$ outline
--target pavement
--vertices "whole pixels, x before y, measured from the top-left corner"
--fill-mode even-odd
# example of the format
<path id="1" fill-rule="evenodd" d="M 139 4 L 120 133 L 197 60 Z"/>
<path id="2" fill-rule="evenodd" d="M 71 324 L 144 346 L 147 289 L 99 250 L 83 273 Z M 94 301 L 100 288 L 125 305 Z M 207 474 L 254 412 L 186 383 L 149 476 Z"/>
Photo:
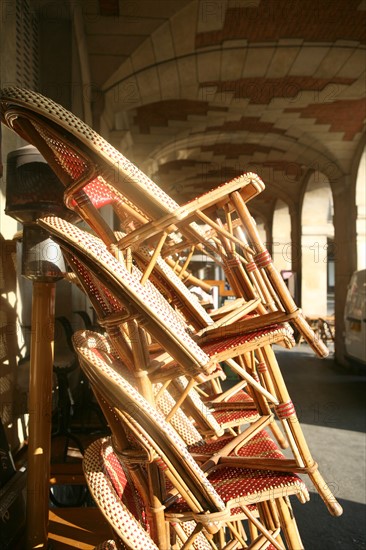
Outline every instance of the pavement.
<path id="1" fill-rule="evenodd" d="M 307 477 L 303 477 L 310 491 L 310 502 L 302 504 L 293 496 L 291 500 L 302 540 L 306 550 L 326 550 L 330 549 L 355 550 L 366 550 L 366 487 L 365 483 L 366 465 L 366 439 L 365 435 L 366 419 L 365 394 L 366 380 L 366 368 L 348 368 L 337 365 L 332 354 L 326 359 L 318 359 L 305 342 L 291 350 L 284 350 L 278 346 L 274 347 L 278 362 L 298 416 L 309 447 L 313 457 L 319 464 L 319 470 L 344 510 L 341 517 L 333 517 L 329 512 Z"/>

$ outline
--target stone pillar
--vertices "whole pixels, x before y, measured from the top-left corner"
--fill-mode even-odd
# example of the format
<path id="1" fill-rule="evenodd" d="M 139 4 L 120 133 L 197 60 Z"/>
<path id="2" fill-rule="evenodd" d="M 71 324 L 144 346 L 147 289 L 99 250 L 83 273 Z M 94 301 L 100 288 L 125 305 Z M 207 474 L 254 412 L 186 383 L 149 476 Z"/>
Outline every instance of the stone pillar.
<path id="1" fill-rule="evenodd" d="M 356 218 L 357 212 L 355 202 L 354 186 L 350 186 L 350 177 L 346 176 L 335 191 L 333 196 L 334 202 L 335 253 L 335 350 L 336 360 L 342 364 L 346 364 L 345 356 L 344 325 L 344 311 L 348 285 L 352 274 L 356 269 Z"/>
<path id="2" fill-rule="evenodd" d="M 286 254 L 290 253 L 291 263 L 291 269 L 294 273 L 294 294 L 295 302 L 302 308 L 301 299 L 301 279 L 302 275 L 301 266 L 301 217 L 299 205 L 297 205 L 290 209 L 291 225 L 291 250 L 286 249 Z"/>
<path id="3" fill-rule="evenodd" d="M 302 309 L 306 315 L 319 317 L 327 315 L 327 236 L 321 233 L 323 229 L 315 226 L 305 226 L 303 229 L 302 242 L 302 280 L 301 299 Z"/>
<path id="4" fill-rule="evenodd" d="M 272 233 L 273 237 L 272 244 L 272 255 L 276 268 L 280 271 L 284 270 L 291 271 L 292 269 L 292 258 L 291 235 L 291 220 L 288 205 L 282 201 L 277 201 L 273 219 L 273 228 Z"/>
<path id="5" fill-rule="evenodd" d="M 366 205 L 357 205 L 356 235 L 357 257 L 357 270 L 361 270 L 366 268 L 366 249 L 365 245 L 366 241 Z"/>

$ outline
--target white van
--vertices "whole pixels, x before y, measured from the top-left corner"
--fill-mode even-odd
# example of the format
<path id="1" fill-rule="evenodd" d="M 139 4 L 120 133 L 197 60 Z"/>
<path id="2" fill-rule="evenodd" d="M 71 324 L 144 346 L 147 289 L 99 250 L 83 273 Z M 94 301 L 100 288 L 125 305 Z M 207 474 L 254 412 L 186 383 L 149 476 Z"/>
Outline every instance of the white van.
<path id="1" fill-rule="evenodd" d="M 346 354 L 350 359 L 366 365 L 366 269 L 353 272 L 348 288 L 345 310 L 345 338 Z"/>

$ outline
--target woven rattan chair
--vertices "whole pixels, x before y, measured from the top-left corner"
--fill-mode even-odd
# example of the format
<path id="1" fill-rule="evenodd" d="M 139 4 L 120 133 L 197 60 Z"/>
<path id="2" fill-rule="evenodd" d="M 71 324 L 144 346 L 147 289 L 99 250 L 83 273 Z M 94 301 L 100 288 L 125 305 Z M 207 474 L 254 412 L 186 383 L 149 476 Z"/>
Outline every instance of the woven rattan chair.
<path id="1" fill-rule="evenodd" d="M 254 350 L 266 344 L 289 340 L 291 346 L 291 337 L 283 326 L 279 325 L 259 331 L 244 333 L 224 339 L 205 340 L 203 347 L 189 335 L 184 325 L 178 321 L 174 311 L 156 289 L 149 283 L 141 284 L 139 274 L 134 270 L 130 271 L 109 252 L 107 248 L 99 239 L 67 222 L 57 217 L 47 217 L 38 222 L 47 229 L 66 251 L 80 259 L 83 264 L 98 279 L 102 279 L 104 284 L 120 300 L 123 310 L 109 322 L 120 323 L 130 317 L 137 317 L 142 325 L 175 361 L 150 373 L 152 379 L 176 378 L 178 374 L 187 374 L 193 377 L 205 374 L 209 375 L 215 370 L 217 362 L 226 361 L 233 363 L 232 358 L 246 351 Z M 277 401 L 238 365 L 237 369 L 247 381 L 268 397 L 273 402 Z"/>
<path id="2" fill-rule="evenodd" d="M 243 248 L 243 241 L 234 237 L 231 213 L 233 209 L 246 230 L 253 249 L 253 259 L 250 270 L 260 272 L 258 279 L 264 281 L 261 291 L 275 297 L 275 315 L 273 322 L 283 321 L 285 317 L 289 317 L 306 340 L 320 356 L 327 356 L 328 350 L 315 335 L 294 302 L 283 280 L 273 265 L 272 260 L 260 238 L 249 212 L 246 203 L 264 189 L 264 183 L 256 176 L 249 173 L 180 207 L 142 172 L 82 121 L 59 105 L 35 92 L 18 88 L 7 88 L 0 93 L 0 110 L 3 122 L 39 149 L 65 186 L 65 198 L 68 206 L 75 209 L 97 232 L 107 244 L 117 241 L 112 230 L 98 213 L 96 206 L 102 200 L 100 190 L 90 199 L 85 190 L 86 185 L 98 187 L 99 182 L 103 183 L 104 190 L 109 188 L 112 201 L 130 212 L 139 219 L 141 227 L 129 234 L 119 246 L 124 247 L 158 236 L 158 243 L 154 245 L 157 252 L 161 250 L 172 226 L 177 227 L 189 243 L 207 248 L 211 244 L 193 220 L 197 219 L 209 225 L 218 233 L 222 244 L 213 247 L 215 253 L 221 250 L 223 240 L 227 239 L 233 254 L 227 254 L 227 244 L 224 262 L 231 284 L 235 282 L 244 286 L 244 296 L 248 289 L 247 278 L 231 274 L 239 268 L 240 261 L 233 248 L 234 242 Z M 212 211 L 217 211 L 217 204 L 227 215 L 227 230 L 221 222 L 213 220 Z"/>
<path id="3" fill-rule="evenodd" d="M 186 390 L 189 385 L 182 377 L 179 386 L 180 399 L 178 405 L 183 402 L 185 391 L 190 400 L 194 400 L 192 413 L 200 426 L 207 435 L 212 432 L 219 436 L 227 428 L 231 429 L 240 426 L 244 423 L 253 422 L 258 418 L 258 410 L 263 414 L 269 414 L 268 408 L 259 407 L 256 411 L 256 406 L 252 398 L 242 389 L 243 383 L 225 392 L 218 394 L 219 378 L 215 377 L 209 381 L 214 385 L 216 390 L 215 394 L 209 393 L 203 393 L 207 402 L 210 402 L 210 408 L 219 408 L 217 412 L 211 412 L 202 398 L 197 396 L 194 389 Z M 88 270 L 73 256 L 69 256 L 69 261 L 84 289 L 91 299 L 99 319 L 103 325 L 104 319 L 114 315 L 123 309 L 121 303 L 112 296 L 101 282 L 96 281 Z M 133 358 L 124 334 L 118 326 L 111 326 L 107 324 L 106 327 L 121 357 L 133 369 L 143 371 L 141 364 L 137 365 L 133 363 Z M 287 441 L 279 431 L 276 424 L 271 422 L 270 427 L 280 445 L 285 449 L 288 445 Z M 177 404 L 173 407 L 176 411 Z M 216 403 L 220 401 L 220 407 Z M 142 373 L 140 379 L 144 378 Z"/>
<path id="4" fill-rule="evenodd" d="M 158 547 L 151 538 L 147 521 L 147 515 L 137 488 L 133 483 L 127 468 L 116 454 L 109 438 L 96 440 L 87 448 L 83 461 L 83 469 L 89 490 L 95 502 L 109 523 L 114 535 L 114 540 L 106 541 L 98 546 L 97 549 L 116 550 L 120 548 L 134 550 L 158 550 Z M 178 538 L 177 548 L 182 546 L 186 541 L 194 528 L 196 522 L 187 522 L 183 527 L 177 530 L 180 536 L 174 531 L 172 535 L 172 543 Z M 211 546 L 201 533 L 191 547 L 195 550 L 210 550 Z"/>
<path id="5" fill-rule="evenodd" d="M 276 322 L 291 321 L 317 353 L 324 358 L 328 353 L 327 349 L 315 334 L 294 302 L 285 284 L 273 264 L 270 256 L 260 238 L 254 222 L 250 215 L 245 198 L 238 190 L 230 191 L 230 184 L 221 187 L 227 194 L 216 201 L 218 206 L 208 199 L 210 193 L 206 193 L 206 202 L 201 198 L 191 202 L 188 216 L 185 220 L 185 224 L 196 215 L 214 227 L 209 233 L 203 234 L 195 223 L 191 223 L 189 234 L 191 248 L 184 269 L 198 244 L 201 251 L 205 250 L 210 255 L 214 254 L 214 259 L 221 258 L 221 264 L 232 287 L 238 296 L 243 296 L 250 301 L 260 298 L 262 307 L 257 307 L 261 317 L 253 320 L 253 329 Z M 151 239 L 154 234 L 161 235 L 160 240 L 154 247 L 154 254 L 150 252 L 150 261 L 146 252 L 137 254 L 140 265 L 147 269 L 147 274 L 154 274 L 157 270 L 159 274 L 155 280 L 171 284 L 171 278 L 161 261 L 159 266 L 157 253 L 163 247 L 167 234 L 162 228 L 159 234 L 156 222 L 154 226 L 148 224 L 119 239 L 118 247 L 123 248 L 129 244 Z M 116 205 L 117 213 L 122 211 L 121 200 L 114 190 L 105 191 L 106 184 L 101 182 L 93 182 L 90 186 L 93 192 L 87 191 L 94 204 L 99 205 L 95 198 L 98 194 L 96 187 L 105 201 Z M 258 190 L 264 185 L 255 174 L 247 174 L 242 177 L 256 186 Z M 220 223 L 223 216 L 228 220 L 226 224 Z M 250 241 L 248 245 L 243 226 Z M 208 208 L 210 216 L 202 211 Z M 178 294 L 173 282 L 173 292 Z M 182 249 L 184 245 L 180 243 L 177 248 Z M 125 215 L 120 217 L 121 221 L 125 221 Z M 224 214 L 220 216 L 218 210 L 222 210 Z M 211 221 L 216 215 L 217 221 Z M 182 225 L 176 220 L 177 226 Z M 128 220 L 131 226 L 130 216 Z"/>
<path id="6" fill-rule="evenodd" d="M 293 301 L 259 237 L 246 205 L 247 201 L 264 188 L 258 177 L 248 174 L 184 206 L 179 206 L 140 171 L 76 117 L 61 107 L 33 92 L 13 88 L 2 91 L 0 105 L 3 121 L 40 150 L 64 184 L 67 204 L 81 215 L 108 245 L 117 241 L 119 249 L 126 249 L 142 242 L 152 245 L 155 251 L 162 251 L 171 230 L 178 230 L 183 237 L 181 246 L 209 246 L 211 255 L 219 253 L 230 283 L 240 296 L 251 299 L 261 298 L 262 307 L 257 309 L 260 315 L 244 321 L 240 329 L 246 331 L 281 321 L 291 320 L 319 355 L 325 356 L 328 352 L 321 342 L 317 341 Z M 118 241 L 112 229 L 106 225 L 97 210 L 97 201 L 89 197 L 84 186 L 100 183 L 111 190 L 113 202 L 123 206 L 123 216 L 129 209 L 140 226 Z M 178 354 L 176 343 L 164 338 L 164 328 L 149 315 L 145 318 L 154 337 L 161 345 L 170 345 L 169 351 L 176 363 L 165 368 L 167 379 L 176 371 L 176 366 L 185 363 L 185 369 L 190 362 L 189 374 L 195 376 L 202 372 L 202 364 L 185 351 L 179 361 L 173 351 L 173 347 Z M 263 355 L 266 368 L 277 369 L 270 347 L 265 341 L 265 333 L 258 339 L 258 332 L 254 342 L 246 341 L 242 351 L 259 350 L 265 344 L 267 351 Z M 245 230 L 250 247 L 243 245 L 243 240 L 234 236 L 235 219 L 230 216 L 233 209 Z M 202 234 L 195 223 L 196 219 L 210 225 L 215 233 L 213 246 L 208 243 L 207 236 Z M 213 220 L 207 213 L 217 212 L 218 204 L 227 212 L 227 224 Z M 262 386 L 253 384 L 253 377 L 234 362 L 230 365 L 243 375 L 259 391 Z M 225 359 L 234 352 L 232 347 L 227 355 L 213 346 L 203 351 Z M 297 452 L 298 445 L 302 448 L 302 438 L 294 437 L 290 429 L 288 434 L 294 438 L 293 450 Z M 281 404 L 277 397 L 267 391 L 267 398 L 275 404 Z M 214 333 L 205 327 L 203 338 L 213 339 Z M 243 261 L 230 242 L 243 249 Z M 314 469 L 314 462 L 305 451 L 310 463 L 308 470 Z M 205 366 L 212 367 L 212 362 L 201 357 Z M 133 309 L 133 315 L 138 319 L 142 311 Z M 158 367 L 157 372 L 161 377 L 164 370 Z M 124 303 L 127 312 L 129 303 Z M 223 327 L 219 327 L 221 338 Z M 283 399 L 285 405 L 290 400 Z M 150 263 L 147 272 L 152 269 Z M 168 250 L 173 249 L 169 243 Z M 242 286 L 236 289 L 235 284 Z"/>
<path id="7" fill-rule="evenodd" d="M 193 224 L 196 217 L 211 226 L 221 245 L 215 244 L 213 253 L 220 252 L 223 257 L 222 261 L 231 284 L 238 294 L 251 298 L 259 294 L 264 305 L 269 308 L 259 309 L 261 319 L 255 318 L 249 320 L 249 326 L 253 329 L 266 323 L 291 319 L 320 356 L 328 354 L 326 348 L 316 339 L 294 303 L 260 240 L 245 203 L 263 189 L 263 185 L 258 178 L 248 175 L 230 185 L 181 208 L 142 173 L 94 132 L 73 115 L 51 101 L 33 92 L 13 88 L 2 91 L 0 98 L 2 118 L 5 123 L 38 148 L 64 183 L 67 203 L 78 211 L 108 244 L 117 240 L 111 228 L 106 225 L 97 211 L 98 204 L 85 193 L 85 186 L 102 181 L 112 192 L 114 203 L 116 195 L 123 208 L 123 216 L 130 209 L 140 226 L 117 244 L 121 249 L 143 242 L 152 243 L 155 250 L 159 250 L 159 243 L 164 243 L 165 234 L 176 227 L 184 237 L 182 246 L 207 244 L 207 237 L 202 235 Z M 231 246 L 222 246 L 225 239 L 243 248 L 243 240 L 233 237 L 236 220 L 230 221 L 232 208 L 246 231 L 250 246 L 244 247 L 243 260 Z M 214 222 L 207 215 L 208 207 L 213 213 L 224 196 L 221 206 L 228 212 L 226 225 Z M 274 363 L 270 348 L 265 355 L 266 369 Z M 242 289 L 235 289 L 235 284 L 242 284 Z M 248 330 L 247 323 L 243 329 Z"/>
<path id="8" fill-rule="evenodd" d="M 159 550 L 147 531 L 146 519 L 144 512 L 143 504 L 131 479 L 127 468 L 123 468 L 120 462 L 113 459 L 113 450 L 102 440 L 97 440 L 88 447 L 83 458 L 83 468 L 86 481 L 91 494 L 95 502 L 111 525 L 117 542 L 111 541 L 103 548 L 109 548 L 108 544 L 120 549 L 123 542 L 124 547 L 133 550 Z M 118 479 L 118 493 L 115 488 L 116 484 L 111 479 L 113 475 Z"/>
<path id="9" fill-rule="evenodd" d="M 273 387 L 277 388 L 279 403 L 275 408 L 276 411 L 286 434 L 295 458 L 295 462 L 288 466 L 309 475 L 312 481 L 326 503 L 331 513 L 338 515 L 341 513 L 341 509 L 328 488 L 326 483 L 320 474 L 308 448 L 299 423 L 293 403 L 292 403 L 288 393 L 275 357 L 269 345 L 261 349 L 257 349 L 255 353 L 257 357 L 248 357 L 256 362 L 255 368 L 256 373 L 263 382 L 275 393 Z M 268 363 L 271 368 L 266 368 Z"/>
<path id="10" fill-rule="evenodd" d="M 176 322 L 176 317 L 165 301 L 158 303 L 164 303 L 164 316 L 157 310 L 156 289 L 149 293 L 149 284 L 140 287 L 139 278 L 134 278 L 108 251 L 104 244 L 65 221 L 54 217 L 41 220 L 42 226 L 46 227 L 63 247 L 74 255 L 79 254 L 84 264 L 97 277 L 103 275 L 103 281 L 130 311 L 134 308 L 144 326 L 169 353 L 176 360 L 172 365 L 168 365 L 167 372 L 162 373 L 166 367 L 158 368 L 158 375 L 154 372 L 149 373 L 150 380 L 158 382 L 166 379 L 177 378 L 178 374 L 188 375 L 193 378 L 201 373 L 210 374 L 215 368 L 212 361 L 225 361 L 242 376 L 247 380 L 249 385 L 261 396 L 265 397 L 264 406 L 268 406 L 268 402 L 274 405 L 278 416 L 284 428 L 295 459 L 299 467 L 306 471 L 332 514 L 340 515 L 342 510 L 319 472 L 318 467 L 311 455 L 297 418 L 296 412 L 288 392 L 270 344 L 285 338 L 287 333 L 280 328 L 266 331 L 258 331 L 233 338 L 218 340 L 200 347 L 184 330 L 184 326 Z M 256 354 L 259 360 L 257 369 L 253 356 L 252 366 L 253 370 L 252 374 L 234 361 L 233 356 L 249 354 L 249 367 L 251 355 Z M 192 355 L 196 360 L 192 367 Z M 271 420 L 268 414 L 264 421 Z M 119 318 L 113 317 L 113 323 Z M 163 325 L 163 337 L 160 330 Z M 125 287 L 129 282 L 132 287 Z"/>
<path id="11" fill-rule="evenodd" d="M 259 461 L 262 468 L 266 458 L 271 460 L 265 465 L 271 469 L 285 470 L 298 467 L 293 461 L 286 459 L 276 445 L 262 428 L 260 424 L 253 423 L 248 431 L 233 435 L 225 434 L 212 440 L 205 438 L 203 433 L 197 429 L 182 409 L 178 408 L 171 418 L 170 422 L 187 446 L 189 450 L 205 461 L 215 453 L 216 459 L 232 454 L 248 458 L 248 464 L 255 469 Z M 129 370 L 122 363 L 116 354 L 112 344 L 107 336 L 88 331 L 78 333 L 76 342 L 92 343 L 93 349 L 97 350 L 111 360 L 113 364 L 118 364 L 118 371 L 129 383 L 138 387 L 137 381 Z M 164 388 L 163 384 L 156 384 L 155 389 L 155 406 L 165 417 L 169 416 L 175 404 L 174 398 Z"/>
<path id="12" fill-rule="evenodd" d="M 82 264 L 76 260 L 75 256 L 68 256 L 71 265 L 77 274 L 95 307 L 100 318 L 99 322 L 105 325 L 110 334 L 113 341 L 116 345 L 119 354 L 132 370 L 136 370 L 140 366 L 135 366 L 131 352 L 118 326 L 125 317 L 122 303 L 117 301 L 110 293 L 103 292 L 101 287 L 102 283 L 97 281 L 91 277 L 91 270 L 85 269 Z M 190 412 L 206 435 L 212 434 L 221 435 L 225 429 L 230 429 L 258 421 L 271 424 L 272 414 L 268 408 L 257 411 L 254 402 L 250 400 L 251 406 L 240 407 L 238 401 L 232 409 L 229 404 L 217 411 L 211 412 L 201 400 L 198 395 L 192 387 L 187 393 L 191 406 Z M 243 349 L 251 349 L 258 345 L 256 333 L 252 333 L 245 337 L 232 339 L 233 355 Z M 213 361 L 217 361 L 217 351 L 221 346 L 221 356 L 227 359 L 230 355 L 230 347 L 219 342 L 214 345 L 210 345 L 210 349 L 214 350 Z M 61 220 L 57 221 L 63 229 L 78 235 L 79 240 L 85 238 L 84 234 Z M 166 308 L 167 304 L 163 303 L 166 324 L 168 313 L 175 319 L 174 312 Z M 192 342 L 195 350 L 200 350 L 196 343 L 190 339 L 188 334 L 184 333 L 185 342 Z M 142 393 L 151 400 L 147 383 L 141 389 Z M 124 266 L 115 260 L 110 254 L 109 259 L 113 261 L 114 266 L 121 270 Z M 273 331 L 274 338 L 283 337 L 281 330 Z M 103 243 L 93 240 L 93 247 L 90 242 L 88 247 L 93 249 L 95 244 L 104 247 Z M 171 327 L 170 333 L 176 335 L 178 331 L 175 325 L 167 325 Z M 184 380 L 182 379 L 180 386 L 183 399 L 185 394 Z M 178 370 L 176 366 L 169 371 L 175 373 L 173 378 L 176 378 Z M 126 274 L 121 271 L 120 278 L 126 282 Z M 264 342 L 272 338 L 270 331 L 267 336 L 265 335 Z M 150 304 L 160 303 L 161 297 L 152 302 L 150 297 Z M 152 380 L 161 378 L 152 372 Z M 144 286 L 145 300 L 149 286 Z M 178 328 L 182 331 L 182 327 L 178 322 Z M 95 248 L 96 257 L 100 255 Z M 256 381 L 253 382 L 263 391 Z M 257 336 L 260 342 L 262 335 Z M 206 357 L 211 361 L 209 353 Z M 107 278 L 103 281 L 106 285 Z M 140 376 L 140 381 L 144 378 Z"/>
<path id="13" fill-rule="evenodd" d="M 180 233 L 184 235 L 187 242 L 193 241 L 209 247 L 207 239 L 193 219 L 209 223 L 234 240 L 234 236 L 212 221 L 202 210 L 213 209 L 218 202 L 230 211 L 232 207 L 231 195 L 236 192 L 245 203 L 260 192 L 264 187 L 263 182 L 253 174 L 246 174 L 184 205 L 180 206 L 174 201 L 122 155 L 74 115 L 52 101 L 34 92 L 17 88 L 9 88 L 1 91 L 0 106 L 3 121 L 38 148 L 49 163 L 65 186 L 65 199 L 68 206 L 75 209 L 93 228 L 108 245 L 116 240 L 112 230 L 98 213 L 97 207 L 112 200 L 119 211 L 132 211 L 135 217 L 142 226 L 122 239 L 121 248 L 143 239 L 151 240 L 154 236 L 159 234 L 157 250 L 162 248 L 172 226 L 179 226 Z"/>
<path id="14" fill-rule="evenodd" d="M 264 471 L 257 473 L 239 466 L 240 458 L 235 458 L 235 466 L 221 466 L 217 464 L 211 469 L 206 465 L 205 474 L 193 459 L 179 436 L 157 411 L 117 372 L 119 368 L 114 366 L 110 358 L 106 359 L 104 351 L 93 347 L 97 341 L 90 336 L 87 340 L 80 333 L 73 337 L 75 346 L 86 374 L 97 393 L 112 408 L 127 432 L 131 430 L 148 457 L 159 465 L 168 483 L 168 492 L 164 502 L 166 520 L 176 522 L 194 520 L 203 533 L 216 536 L 216 540 L 220 540 L 220 532 L 223 526 L 233 539 L 245 545 L 242 533 L 235 522 L 246 517 L 259 531 L 259 538 L 254 543 L 269 541 L 277 548 L 283 548 L 283 541 L 278 537 L 281 526 L 289 548 L 302 548 L 295 524 L 289 520 L 290 516 L 288 498 L 292 494 L 297 494 L 302 501 L 307 500 L 307 492 L 304 484 L 295 474 Z M 123 457 L 128 456 L 131 461 L 133 453 L 127 453 L 126 449 L 119 451 L 118 434 L 114 434 L 117 454 Z M 253 510 L 253 503 L 261 509 L 261 522 L 256 516 Z M 274 500 L 276 504 L 270 513 L 263 511 Z M 265 503 L 264 509 L 260 503 Z"/>
<path id="15" fill-rule="evenodd" d="M 198 211 L 201 206 L 209 207 L 235 190 L 241 193 L 247 202 L 265 187 L 258 177 L 255 181 L 251 177 L 243 176 L 181 207 L 134 165 L 100 136 L 74 115 L 51 100 L 33 91 L 14 87 L 1 90 L 0 98 L 0 110 L 3 122 L 28 141 L 36 146 L 65 185 L 65 196 L 68 206 L 77 210 L 94 228 L 99 234 L 109 240 L 114 240 L 111 230 L 100 219 L 95 210 L 98 205 L 109 199 L 106 189 L 110 188 L 113 194 L 113 200 L 133 212 L 140 222 L 153 221 L 145 230 L 150 237 Z M 91 200 L 84 189 L 88 183 Z M 195 230 L 189 227 L 187 232 L 195 234 Z M 99 182 L 104 184 L 102 194 L 100 189 Z M 160 220 L 156 227 L 155 220 Z"/>
<path id="16" fill-rule="evenodd" d="M 233 407 L 228 403 L 225 407 L 221 406 L 220 410 L 211 412 L 193 388 L 186 390 L 189 383 L 184 377 L 179 381 L 179 395 L 178 407 L 176 402 L 171 402 L 171 406 L 165 412 L 168 418 L 179 412 L 179 406 L 182 402 L 185 392 L 187 397 L 193 402 L 190 411 L 197 420 L 198 424 L 206 435 L 212 434 L 221 435 L 225 429 L 231 429 L 257 420 L 259 415 L 253 400 L 246 393 L 246 401 L 241 393 L 240 404 L 236 401 Z M 68 259 L 70 264 L 73 268 L 82 287 L 90 297 L 102 326 L 105 319 L 111 316 L 115 319 L 117 314 L 122 311 L 122 304 L 108 292 L 105 286 L 98 282 L 75 256 L 69 255 Z M 119 326 L 110 326 L 107 322 L 106 327 L 115 348 L 119 355 L 128 366 L 140 382 L 144 378 L 141 366 L 134 364 L 133 357 L 124 333 Z M 140 388 L 143 394 L 146 390 L 146 386 Z M 156 392 L 160 395 L 158 388 Z"/>

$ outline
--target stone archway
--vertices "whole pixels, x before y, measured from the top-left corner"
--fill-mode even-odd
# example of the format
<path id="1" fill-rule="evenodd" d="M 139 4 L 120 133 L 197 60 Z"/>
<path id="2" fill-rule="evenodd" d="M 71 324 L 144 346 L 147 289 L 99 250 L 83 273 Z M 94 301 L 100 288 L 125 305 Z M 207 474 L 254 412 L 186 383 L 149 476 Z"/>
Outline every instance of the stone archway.
<path id="1" fill-rule="evenodd" d="M 334 306 L 332 302 L 332 297 L 329 293 L 334 285 L 334 267 L 333 254 L 334 250 L 333 203 L 332 191 L 327 176 L 319 171 L 314 171 L 310 176 L 307 183 L 302 205 L 301 222 L 302 227 L 301 246 L 302 269 L 301 278 L 301 302 L 304 313 L 310 316 L 324 316 L 333 312 Z"/>

